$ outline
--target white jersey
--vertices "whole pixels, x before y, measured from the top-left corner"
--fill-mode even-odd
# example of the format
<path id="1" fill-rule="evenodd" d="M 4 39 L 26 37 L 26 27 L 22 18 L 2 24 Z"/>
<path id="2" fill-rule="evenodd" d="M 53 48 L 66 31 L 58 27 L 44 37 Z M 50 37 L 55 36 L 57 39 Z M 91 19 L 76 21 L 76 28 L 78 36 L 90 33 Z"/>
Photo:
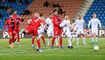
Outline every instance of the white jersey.
<path id="1" fill-rule="evenodd" d="M 75 23 L 77 27 L 77 29 L 83 29 L 84 25 L 83 27 L 84 23 L 84 20 L 82 18 L 81 20 L 77 19 Z"/>
<path id="2" fill-rule="evenodd" d="M 94 18 L 96 19 L 92 18 L 89 22 L 88 26 L 89 28 L 91 24 L 91 29 L 98 29 L 98 24 L 99 24 L 101 28 L 101 24 L 99 20 L 100 19 Z"/>
<path id="3" fill-rule="evenodd" d="M 63 27 L 63 34 L 67 36 L 65 37 L 69 37 L 72 38 L 70 30 L 71 25 L 70 24 L 70 20 L 63 20 L 60 25 L 60 27 Z"/>
<path id="4" fill-rule="evenodd" d="M 53 24 L 51 19 L 49 18 L 48 17 L 45 21 L 45 23 L 49 25 L 47 32 L 48 36 L 53 36 Z"/>
<path id="5" fill-rule="evenodd" d="M 71 26 L 70 24 L 70 20 L 63 20 L 61 24 L 60 23 L 60 27 L 63 27 L 63 31 L 70 30 L 70 26 Z"/>

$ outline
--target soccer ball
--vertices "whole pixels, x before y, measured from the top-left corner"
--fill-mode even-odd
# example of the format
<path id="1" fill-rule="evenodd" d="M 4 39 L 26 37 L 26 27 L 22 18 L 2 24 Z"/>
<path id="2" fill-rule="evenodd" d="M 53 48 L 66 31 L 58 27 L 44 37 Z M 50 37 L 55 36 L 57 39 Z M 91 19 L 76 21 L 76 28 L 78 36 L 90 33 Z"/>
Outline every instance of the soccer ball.
<path id="1" fill-rule="evenodd" d="M 93 50 L 94 49 L 96 51 L 100 50 L 99 49 L 99 46 L 94 46 Z"/>

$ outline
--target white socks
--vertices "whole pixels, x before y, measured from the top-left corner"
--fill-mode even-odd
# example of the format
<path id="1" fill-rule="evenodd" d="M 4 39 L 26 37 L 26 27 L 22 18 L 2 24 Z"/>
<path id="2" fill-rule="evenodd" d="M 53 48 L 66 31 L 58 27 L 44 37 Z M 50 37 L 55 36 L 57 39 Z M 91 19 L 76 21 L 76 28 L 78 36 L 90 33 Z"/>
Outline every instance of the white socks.
<path id="1" fill-rule="evenodd" d="M 79 44 L 79 38 L 77 36 L 77 47 Z"/>
<path id="2" fill-rule="evenodd" d="M 68 38 L 68 46 L 72 46 L 71 42 L 71 38 Z"/>
<path id="3" fill-rule="evenodd" d="M 96 42 L 98 42 L 98 38 L 96 36 Z"/>
<path id="4" fill-rule="evenodd" d="M 85 44 L 85 37 L 83 37 L 83 44 Z"/>
<path id="5" fill-rule="evenodd" d="M 55 40 L 56 44 L 58 47 L 58 42 L 56 37 Z"/>
<path id="6" fill-rule="evenodd" d="M 94 42 L 94 37 L 92 37 L 92 42 Z"/>
<path id="7" fill-rule="evenodd" d="M 50 38 L 46 39 L 48 40 L 48 47 L 50 43 Z"/>

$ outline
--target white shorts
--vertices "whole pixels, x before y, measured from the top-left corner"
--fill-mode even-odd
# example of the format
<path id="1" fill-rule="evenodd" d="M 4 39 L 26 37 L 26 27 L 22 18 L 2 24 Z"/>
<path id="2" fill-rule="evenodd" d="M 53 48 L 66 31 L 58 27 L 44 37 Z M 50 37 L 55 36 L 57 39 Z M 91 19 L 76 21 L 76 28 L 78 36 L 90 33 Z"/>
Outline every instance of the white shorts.
<path id="1" fill-rule="evenodd" d="M 72 38 L 72 36 L 70 30 L 69 29 L 64 31 L 63 30 L 63 34 L 68 38 Z"/>
<path id="2" fill-rule="evenodd" d="M 38 30 L 39 37 L 40 39 L 43 33 L 44 33 L 44 29 L 40 29 L 41 30 Z"/>
<path id="3" fill-rule="evenodd" d="M 91 29 L 92 31 L 92 35 L 98 35 L 98 29 Z"/>
<path id="4" fill-rule="evenodd" d="M 77 34 L 79 35 L 80 34 L 84 34 L 84 30 L 82 29 L 77 29 Z"/>
<path id="5" fill-rule="evenodd" d="M 54 33 L 53 32 L 53 27 L 49 27 L 47 31 L 47 35 L 50 37 L 51 35 L 53 38 Z"/>

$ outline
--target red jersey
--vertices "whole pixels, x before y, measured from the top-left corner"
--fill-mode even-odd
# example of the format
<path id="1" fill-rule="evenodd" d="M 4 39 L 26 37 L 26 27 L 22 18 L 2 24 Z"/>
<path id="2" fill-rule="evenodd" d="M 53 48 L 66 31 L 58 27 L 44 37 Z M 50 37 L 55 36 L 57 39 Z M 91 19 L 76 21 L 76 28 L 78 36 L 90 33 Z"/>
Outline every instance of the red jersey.
<path id="1" fill-rule="evenodd" d="M 8 31 L 13 31 L 14 30 L 16 26 L 15 25 L 15 20 L 10 18 L 8 19 L 7 19 L 5 23 L 4 30 L 4 32 L 8 23 Z"/>
<path id="2" fill-rule="evenodd" d="M 58 16 L 53 16 L 52 19 L 53 24 L 54 28 L 53 26 L 54 34 L 55 35 L 61 35 L 62 33 L 62 28 L 59 27 L 62 21 L 60 17 Z"/>
<path id="3" fill-rule="evenodd" d="M 22 20 L 21 17 L 18 15 L 13 15 L 13 18 L 16 22 L 16 28 L 19 28 L 20 22 L 20 21 L 23 22 L 23 18 Z"/>
<path id="4" fill-rule="evenodd" d="M 58 16 L 54 16 L 53 15 L 52 20 L 54 26 L 59 26 L 62 21 L 60 17 Z"/>
<path id="5" fill-rule="evenodd" d="M 32 18 L 32 26 L 37 29 L 39 29 L 37 28 L 41 25 L 39 24 L 42 23 L 42 20 L 37 18 Z"/>

